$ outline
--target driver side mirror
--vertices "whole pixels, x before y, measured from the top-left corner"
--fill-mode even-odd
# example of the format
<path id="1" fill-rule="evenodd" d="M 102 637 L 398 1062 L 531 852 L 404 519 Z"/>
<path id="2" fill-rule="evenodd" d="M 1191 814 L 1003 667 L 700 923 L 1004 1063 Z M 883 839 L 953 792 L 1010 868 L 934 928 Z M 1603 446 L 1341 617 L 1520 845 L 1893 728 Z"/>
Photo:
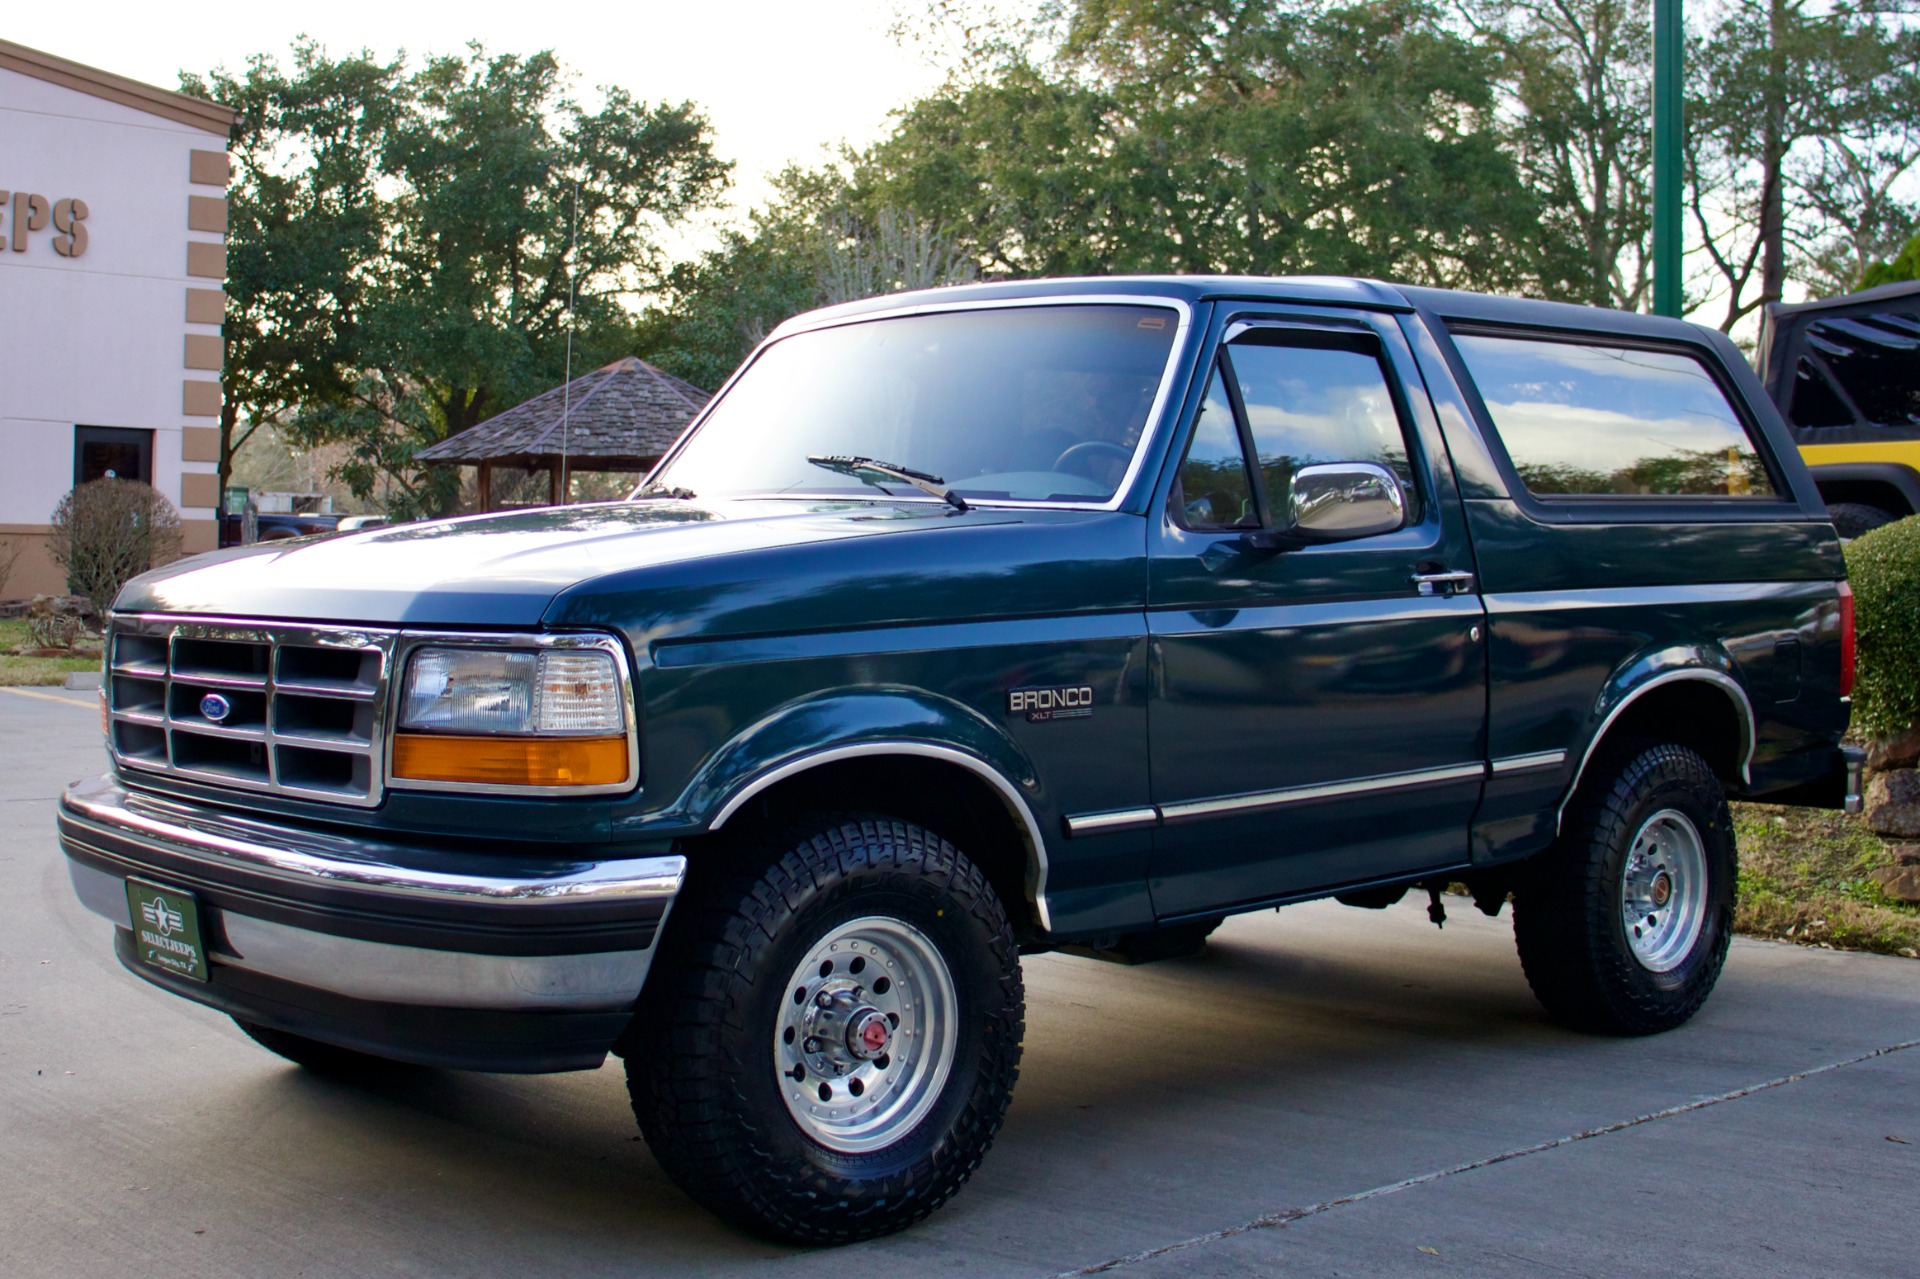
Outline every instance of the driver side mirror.
<path id="1" fill-rule="evenodd" d="M 1246 534 L 1241 540 L 1249 549 L 1271 551 L 1378 535 L 1402 528 L 1406 517 L 1406 499 L 1396 476 L 1386 467 L 1370 462 L 1339 462 L 1303 466 L 1292 473 L 1284 512 L 1285 526 L 1276 530 L 1263 530 Z"/>

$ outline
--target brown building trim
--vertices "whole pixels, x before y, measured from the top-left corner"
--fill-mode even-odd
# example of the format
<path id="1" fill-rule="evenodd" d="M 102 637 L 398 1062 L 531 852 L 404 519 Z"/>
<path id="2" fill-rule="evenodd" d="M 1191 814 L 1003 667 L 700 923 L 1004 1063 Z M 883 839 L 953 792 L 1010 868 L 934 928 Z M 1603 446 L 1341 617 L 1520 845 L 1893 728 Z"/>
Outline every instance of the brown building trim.
<path id="1" fill-rule="evenodd" d="M 190 288 L 186 292 L 185 318 L 188 323 L 223 325 L 226 298 L 223 290 Z"/>
<path id="2" fill-rule="evenodd" d="M 218 428 L 208 427 L 184 427 L 182 431 L 181 450 L 181 461 L 198 463 L 219 462 L 220 432 Z"/>
<path id="3" fill-rule="evenodd" d="M 219 504 L 219 484 L 217 475 L 210 473 L 188 472 L 180 476 L 180 505 L 184 508 L 217 508 Z"/>
<path id="4" fill-rule="evenodd" d="M 183 416 L 206 417 L 219 417 L 222 409 L 222 384 L 217 380 L 188 379 L 183 383 Z"/>
<path id="5" fill-rule="evenodd" d="M 197 277 L 224 280 L 226 276 L 226 247 L 221 244 L 194 241 L 187 244 L 187 275 Z"/>
<path id="6" fill-rule="evenodd" d="M 21 74 L 227 137 L 237 116 L 231 108 L 167 90 L 0 39 L 0 67 Z"/>
<path id="7" fill-rule="evenodd" d="M 194 184 L 226 187 L 230 180 L 230 160 L 227 152 L 195 149 L 190 152 L 190 182 Z"/>
<path id="8" fill-rule="evenodd" d="M 199 334 L 187 334 L 184 339 L 184 351 L 185 367 L 189 369 L 218 371 L 223 367 L 224 343 L 222 337 Z"/>
<path id="9" fill-rule="evenodd" d="M 181 524 L 181 555 L 192 555 L 217 549 L 218 539 L 218 521 L 209 519 L 182 519 Z M 208 475 L 208 479 L 216 478 Z"/>
<path id="10" fill-rule="evenodd" d="M 190 230 L 213 232 L 225 234 L 228 228 L 228 206 L 226 198 L 193 195 L 189 197 L 188 226 Z"/>

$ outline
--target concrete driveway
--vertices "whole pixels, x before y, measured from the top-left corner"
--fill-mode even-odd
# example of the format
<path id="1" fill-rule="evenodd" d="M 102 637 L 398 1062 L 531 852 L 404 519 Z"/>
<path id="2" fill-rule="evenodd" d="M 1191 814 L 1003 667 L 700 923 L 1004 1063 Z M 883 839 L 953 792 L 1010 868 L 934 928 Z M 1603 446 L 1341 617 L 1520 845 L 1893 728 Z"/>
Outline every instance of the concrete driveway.
<path id="1" fill-rule="evenodd" d="M 592 1074 L 514 1078 L 401 1069 L 374 1087 L 315 1079 L 255 1047 L 219 1015 L 161 994 L 123 973 L 109 950 L 110 927 L 75 904 L 52 835 L 53 798 L 65 782 L 103 767 L 91 695 L 0 690 L 0 1276 L 800 1274 L 805 1275 L 1645 1275 L 1910 1275 L 1920 1272 L 1920 963 L 1738 941 L 1718 992 L 1689 1027 L 1647 1041 L 1577 1037 L 1547 1024 L 1524 986 L 1505 919 L 1487 920 L 1462 903 L 1441 933 L 1410 903 L 1379 914 L 1323 904 L 1229 920 L 1203 957 L 1130 970 L 1057 955 L 1028 960 L 1029 1028 L 1024 1073 L 1007 1126 L 979 1175 L 952 1205 L 908 1234 L 841 1251 L 791 1252 L 746 1239 L 714 1223 L 667 1182 L 635 1135 L 617 1063 Z"/>

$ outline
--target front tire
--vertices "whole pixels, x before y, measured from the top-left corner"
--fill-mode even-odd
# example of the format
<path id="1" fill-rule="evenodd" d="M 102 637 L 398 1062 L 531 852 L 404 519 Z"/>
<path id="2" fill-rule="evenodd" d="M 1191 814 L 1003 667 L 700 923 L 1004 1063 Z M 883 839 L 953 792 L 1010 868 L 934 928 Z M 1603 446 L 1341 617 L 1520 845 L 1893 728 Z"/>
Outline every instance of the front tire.
<path id="1" fill-rule="evenodd" d="M 1003 1120 L 1018 1069 L 1025 1008 L 1017 948 L 1002 904 L 979 869 L 949 843 L 918 826 L 880 816 L 860 815 L 806 822 L 747 851 L 736 868 L 691 891 L 671 927 L 624 1047 L 632 1103 L 645 1139 L 665 1170 L 690 1196 L 726 1220 L 768 1237 L 801 1244 L 845 1243 L 897 1231 L 923 1218 L 956 1193 L 978 1166 Z"/>
<path id="2" fill-rule="evenodd" d="M 1568 810 L 1561 838 L 1525 873 L 1513 899 L 1516 942 L 1528 982 L 1551 1016 L 1569 1027 L 1599 1033 L 1636 1036 L 1668 1030 L 1687 1021 L 1711 993 L 1724 962 L 1732 931 L 1737 855 L 1724 789 L 1705 758 L 1681 746 L 1642 744 L 1597 760 Z"/>

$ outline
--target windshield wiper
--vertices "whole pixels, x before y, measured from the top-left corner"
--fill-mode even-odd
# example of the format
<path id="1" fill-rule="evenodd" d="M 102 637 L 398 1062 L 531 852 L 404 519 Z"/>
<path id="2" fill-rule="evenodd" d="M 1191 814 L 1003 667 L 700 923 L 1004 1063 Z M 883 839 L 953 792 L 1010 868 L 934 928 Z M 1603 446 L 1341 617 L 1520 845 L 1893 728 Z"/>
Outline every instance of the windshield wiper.
<path id="1" fill-rule="evenodd" d="M 635 497 L 667 497 L 682 500 L 694 500 L 697 494 L 685 488 L 676 486 L 654 486 L 642 488 L 636 492 Z"/>
<path id="2" fill-rule="evenodd" d="M 811 464 L 855 478 L 882 489 L 882 480 L 888 479 L 909 484 L 932 496 L 942 499 L 959 511 L 964 512 L 971 509 L 964 499 L 947 487 L 943 478 L 864 457 L 863 456 L 809 456 L 806 460 Z"/>

